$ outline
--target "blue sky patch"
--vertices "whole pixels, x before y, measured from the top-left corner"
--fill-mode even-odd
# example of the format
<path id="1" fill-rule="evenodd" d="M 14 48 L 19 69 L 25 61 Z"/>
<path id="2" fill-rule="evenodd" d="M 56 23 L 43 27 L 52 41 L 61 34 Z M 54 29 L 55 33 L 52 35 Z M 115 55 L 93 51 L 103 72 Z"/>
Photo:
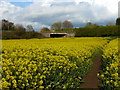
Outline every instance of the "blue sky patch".
<path id="1" fill-rule="evenodd" d="M 28 6 L 34 2 L 9 2 L 12 4 L 18 7 L 22 7 L 23 8 Z"/>

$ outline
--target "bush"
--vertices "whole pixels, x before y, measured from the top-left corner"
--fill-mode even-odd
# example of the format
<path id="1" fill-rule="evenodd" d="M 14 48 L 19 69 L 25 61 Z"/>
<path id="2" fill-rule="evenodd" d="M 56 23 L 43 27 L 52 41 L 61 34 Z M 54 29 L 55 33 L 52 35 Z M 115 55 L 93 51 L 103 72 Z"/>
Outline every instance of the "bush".
<path id="1" fill-rule="evenodd" d="M 33 31 L 24 32 L 12 31 L 2 31 L 2 39 L 24 39 L 37 38 L 44 38 L 40 33 Z"/>
<path id="2" fill-rule="evenodd" d="M 99 26 L 97 27 L 92 27 L 94 28 L 86 27 L 82 28 L 74 29 L 75 33 L 75 36 L 78 37 L 84 37 L 82 36 L 89 37 L 94 37 L 98 36 L 96 37 L 107 36 L 119 36 L 118 30 L 119 32 L 120 28 L 119 30 L 120 26 Z"/>

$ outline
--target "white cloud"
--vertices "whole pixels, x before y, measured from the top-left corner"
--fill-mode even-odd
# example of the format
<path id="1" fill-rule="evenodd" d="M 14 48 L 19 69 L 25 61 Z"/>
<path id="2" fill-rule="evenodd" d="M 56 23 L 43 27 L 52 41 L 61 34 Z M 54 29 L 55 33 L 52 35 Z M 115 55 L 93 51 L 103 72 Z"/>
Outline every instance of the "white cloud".
<path id="1" fill-rule="evenodd" d="M 118 1 L 120 0 L 114 0 L 116 1 L 110 0 L 66 0 L 66 2 L 62 0 L 57 0 L 57 3 L 56 0 L 41 0 L 41 2 L 36 1 L 38 0 L 30 0 L 32 1 L 34 1 L 34 3 L 27 7 L 23 8 L 18 7 L 13 5 L 9 3 L 10 0 L 7 1 L 9 2 L 0 1 L 0 19 L 6 18 L 7 19 L 16 23 L 26 25 L 31 24 L 35 27 L 34 28 L 38 29 L 44 26 L 46 26 L 48 27 L 53 23 L 57 21 L 71 20 L 70 21 L 76 26 L 87 22 L 90 21 L 97 23 L 103 23 L 105 24 L 106 22 L 113 21 L 115 22 L 116 17 L 117 19 L 118 11 Z M 29 0 L 27 0 L 25 1 L 31 1 Z"/>
<path id="2" fill-rule="evenodd" d="M 118 13 L 118 4 L 119 0 L 95 0 L 95 4 L 97 4 L 108 8 L 108 10 L 112 13 Z"/>
<path id="3" fill-rule="evenodd" d="M 3 0 L 1 1 L 10 2 L 33 2 L 35 0 Z M 38 0 L 38 1 L 39 1 L 40 0 Z"/>
<path id="4" fill-rule="evenodd" d="M 3 1 L 0 2 L 0 20 L 1 18 L 8 18 L 8 16 L 10 16 L 10 14 L 14 14 L 15 12 L 20 11 L 21 9 L 20 7 L 17 7 L 16 6 L 9 3 L 7 3 Z M 10 18 L 10 17 L 9 18 Z"/>
<path id="5" fill-rule="evenodd" d="M 118 17 L 120 17 L 120 0 L 118 6 L 119 7 L 118 12 Z"/>

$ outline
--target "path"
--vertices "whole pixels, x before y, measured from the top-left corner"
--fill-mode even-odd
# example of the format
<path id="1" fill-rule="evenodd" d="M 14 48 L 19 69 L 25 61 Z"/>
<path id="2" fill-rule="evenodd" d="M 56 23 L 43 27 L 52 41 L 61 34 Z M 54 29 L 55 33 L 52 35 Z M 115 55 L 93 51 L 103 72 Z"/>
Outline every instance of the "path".
<path id="1" fill-rule="evenodd" d="M 100 70 L 101 62 L 102 56 L 100 55 L 98 55 L 95 59 L 93 63 L 93 66 L 92 70 L 82 79 L 86 82 L 82 84 L 81 83 L 80 87 L 87 88 L 98 88 L 99 84 L 100 84 L 98 79 L 97 74 Z"/>

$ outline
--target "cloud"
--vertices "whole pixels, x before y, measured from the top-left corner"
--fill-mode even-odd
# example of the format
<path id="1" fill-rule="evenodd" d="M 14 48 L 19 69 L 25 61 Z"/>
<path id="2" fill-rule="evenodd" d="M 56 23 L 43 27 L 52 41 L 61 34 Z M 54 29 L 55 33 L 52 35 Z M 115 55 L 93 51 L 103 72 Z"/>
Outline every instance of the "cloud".
<path id="1" fill-rule="evenodd" d="M 6 18 L 7 19 L 11 21 L 16 23 L 26 25 L 24 26 L 31 24 L 35 29 L 39 29 L 45 26 L 48 27 L 53 23 L 59 21 L 69 20 L 77 27 L 84 24 L 89 21 L 100 24 L 104 24 L 108 22 L 114 22 L 118 15 L 117 7 L 118 3 L 117 0 L 116 1 L 110 0 L 69 0 L 65 2 L 65 1 L 60 0 L 54 1 L 56 0 L 45 0 L 40 2 L 33 0 L 33 3 L 27 7 L 23 8 L 18 7 L 10 3 L 9 3 L 9 0 L 8 1 L 8 2 L 3 1 L 0 1 L 0 19 Z M 28 1 L 30 0 L 26 0 Z"/>
<path id="2" fill-rule="evenodd" d="M 5 1 L 0 1 L 0 19 L 4 18 L 10 18 L 10 14 L 11 15 L 15 13 L 16 12 L 20 11 L 22 9 L 18 7 L 16 7 L 16 6 L 9 3 L 3 2 Z M 8 16 L 9 16 L 9 17 L 8 17 Z"/>
<path id="3" fill-rule="evenodd" d="M 118 10 L 118 17 L 120 17 L 120 2 L 119 0 L 118 7 L 119 7 Z"/>

